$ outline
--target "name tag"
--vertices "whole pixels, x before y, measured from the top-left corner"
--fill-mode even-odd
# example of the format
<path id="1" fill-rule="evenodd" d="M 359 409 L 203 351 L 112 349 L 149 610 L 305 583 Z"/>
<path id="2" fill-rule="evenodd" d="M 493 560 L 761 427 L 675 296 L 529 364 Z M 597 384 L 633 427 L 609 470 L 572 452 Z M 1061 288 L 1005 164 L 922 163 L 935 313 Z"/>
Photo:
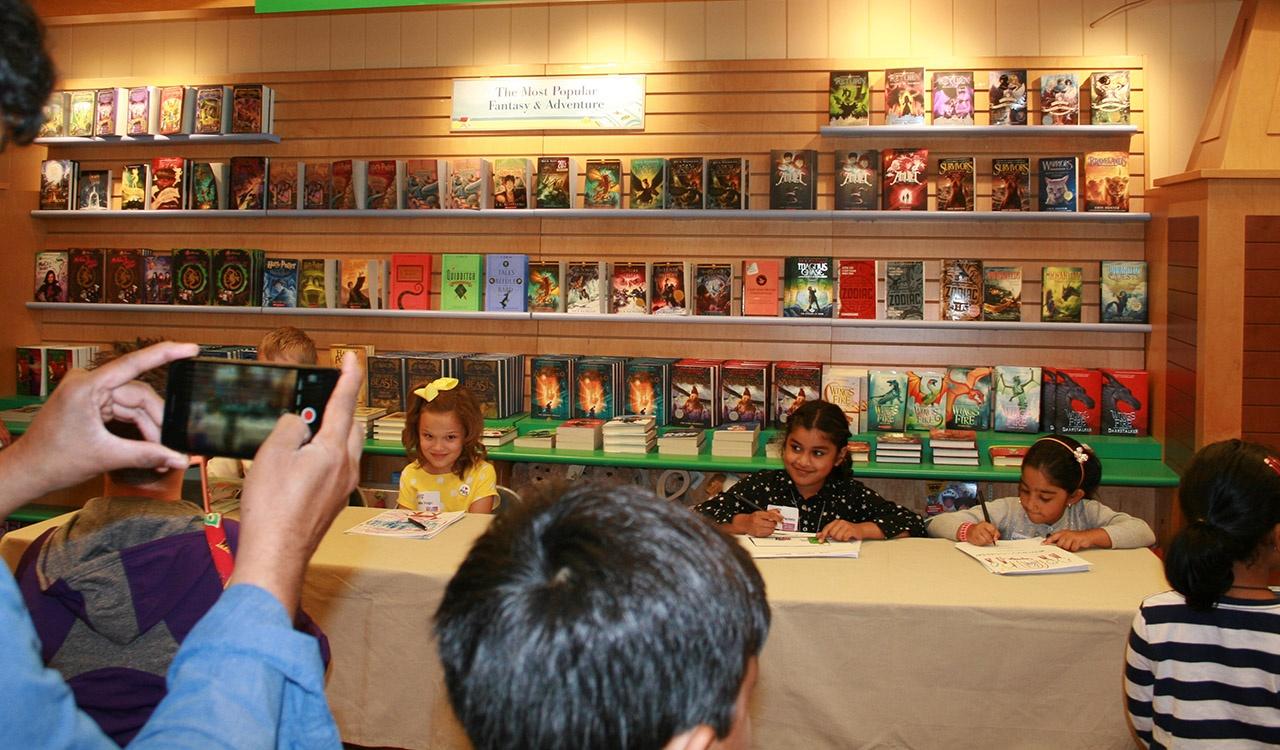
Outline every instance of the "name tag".
<path id="1" fill-rule="evenodd" d="M 772 505 L 767 506 L 766 510 L 777 511 L 782 515 L 783 522 L 777 527 L 777 530 L 784 531 L 798 531 L 799 512 L 798 508 L 792 506 Z"/>
<path id="2" fill-rule="evenodd" d="M 418 512 L 427 512 L 438 513 L 443 511 L 440 492 L 436 491 L 425 491 L 417 493 L 416 504 Z"/>

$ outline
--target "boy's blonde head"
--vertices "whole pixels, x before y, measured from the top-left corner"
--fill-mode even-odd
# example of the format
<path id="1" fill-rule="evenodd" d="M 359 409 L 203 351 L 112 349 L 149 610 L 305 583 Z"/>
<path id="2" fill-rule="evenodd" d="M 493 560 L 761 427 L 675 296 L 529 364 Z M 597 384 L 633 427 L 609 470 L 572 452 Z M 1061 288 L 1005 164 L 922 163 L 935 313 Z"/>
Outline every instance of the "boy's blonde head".
<path id="1" fill-rule="evenodd" d="M 285 326 L 270 331 L 263 338 L 258 347 L 258 359 L 267 362 L 314 365 L 318 359 L 316 344 L 304 331 L 292 326 Z"/>

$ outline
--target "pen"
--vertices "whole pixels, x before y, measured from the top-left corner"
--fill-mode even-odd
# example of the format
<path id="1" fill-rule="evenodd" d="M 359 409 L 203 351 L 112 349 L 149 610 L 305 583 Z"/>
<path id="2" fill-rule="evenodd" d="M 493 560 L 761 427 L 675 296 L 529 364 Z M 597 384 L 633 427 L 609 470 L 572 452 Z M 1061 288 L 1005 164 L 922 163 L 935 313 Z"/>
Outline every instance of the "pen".
<path id="1" fill-rule="evenodd" d="M 414 518 L 410 515 L 406 515 L 404 519 L 413 525 L 416 526 L 422 530 L 426 531 L 429 529 L 426 525 Z"/>
<path id="2" fill-rule="evenodd" d="M 987 505 L 984 499 L 980 497 L 979 500 L 984 518 L 986 523 L 991 524 L 992 522 L 989 513 Z"/>

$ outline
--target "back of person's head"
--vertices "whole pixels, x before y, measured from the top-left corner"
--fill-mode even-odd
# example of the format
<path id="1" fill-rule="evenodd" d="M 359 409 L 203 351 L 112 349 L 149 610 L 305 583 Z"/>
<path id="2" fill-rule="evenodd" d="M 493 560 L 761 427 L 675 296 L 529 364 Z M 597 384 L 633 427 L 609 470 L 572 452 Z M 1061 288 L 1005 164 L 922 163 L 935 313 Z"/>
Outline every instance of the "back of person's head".
<path id="1" fill-rule="evenodd" d="M 1037 469 L 1055 486 L 1071 494 L 1078 490 L 1083 491 L 1083 498 L 1094 498 L 1102 479 L 1102 462 L 1092 449 L 1067 435 L 1058 435 L 1040 438 L 1027 451 L 1021 466 Z"/>
<path id="2" fill-rule="evenodd" d="M 702 726 L 725 739 L 744 709 L 738 700 L 749 670 L 766 639 L 770 617 L 762 579 L 746 552 L 732 539 L 681 506 L 659 500 L 648 490 L 633 486 L 609 487 L 585 484 L 504 510 L 476 543 L 447 588 L 434 622 L 451 702 L 476 749 L 661 748 L 672 739 Z"/>
<path id="3" fill-rule="evenodd" d="M 1207 610 L 1232 587 L 1234 581 L 1233 564 L 1252 561 L 1274 536 L 1280 520 L 1280 460 L 1265 446 L 1234 439 L 1208 445 L 1196 453 L 1183 475 L 1178 490 L 1179 502 L 1187 523 L 1174 539 L 1165 557 L 1165 573 L 1170 583 L 1194 609 Z"/>
<path id="4" fill-rule="evenodd" d="M 44 30 L 33 9 L 22 0 L 0 0 L 0 151 L 8 143 L 26 144 L 35 138 L 44 119 L 43 109 L 51 93 L 55 76 L 52 63 L 44 48 Z"/>
<path id="5" fill-rule="evenodd" d="M 847 445 L 852 436 L 848 419 L 843 410 L 835 404 L 824 400 L 807 401 L 788 417 L 786 425 L 786 435 L 790 435 L 793 430 L 801 428 L 813 430 L 821 433 L 829 439 L 838 451 Z M 851 474 L 852 456 L 846 456 L 842 463 L 833 469 L 833 474 L 846 477 Z"/>
<path id="6" fill-rule="evenodd" d="M 284 326 L 273 330 L 265 334 L 258 347 L 258 360 L 266 362 L 313 365 L 317 363 L 318 359 L 316 344 L 303 330 L 290 326 Z"/>
<path id="7" fill-rule="evenodd" d="M 145 468 L 125 468 L 107 472 L 110 479 L 117 484 L 138 487 L 165 482 L 179 483 L 181 475 L 173 472 L 160 472 Z M 139 338 L 132 342 L 115 342 L 110 348 L 102 349 L 95 355 L 90 369 L 96 369 L 122 356 L 162 341 L 162 339 Z M 136 379 L 149 386 L 162 398 L 166 395 L 168 368 L 163 366 L 140 374 Z M 127 439 L 136 440 L 144 439 L 140 430 L 132 423 L 116 420 L 106 423 L 106 429 L 113 434 Z"/>

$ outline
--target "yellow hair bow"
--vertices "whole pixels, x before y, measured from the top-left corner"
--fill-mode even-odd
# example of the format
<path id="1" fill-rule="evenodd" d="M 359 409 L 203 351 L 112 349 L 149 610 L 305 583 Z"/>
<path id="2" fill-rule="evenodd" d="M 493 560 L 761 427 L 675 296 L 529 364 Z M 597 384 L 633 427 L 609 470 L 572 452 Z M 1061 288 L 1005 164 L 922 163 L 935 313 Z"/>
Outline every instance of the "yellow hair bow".
<path id="1" fill-rule="evenodd" d="M 433 401 L 442 391 L 448 391 L 456 388 L 459 384 L 459 380 L 451 377 L 441 377 L 414 391 L 414 394 L 429 402 Z"/>

